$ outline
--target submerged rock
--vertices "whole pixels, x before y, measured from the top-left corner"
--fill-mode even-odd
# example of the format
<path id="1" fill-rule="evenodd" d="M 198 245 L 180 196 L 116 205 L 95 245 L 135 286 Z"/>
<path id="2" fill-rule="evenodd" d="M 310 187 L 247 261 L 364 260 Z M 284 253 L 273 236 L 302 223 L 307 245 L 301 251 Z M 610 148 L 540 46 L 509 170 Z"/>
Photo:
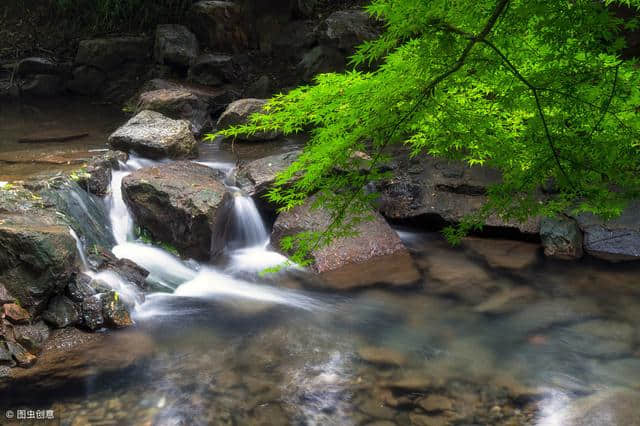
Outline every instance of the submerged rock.
<path id="1" fill-rule="evenodd" d="M 340 238 L 335 240 L 327 246 L 314 250 L 310 254 L 313 260 L 312 268 L 315 272 L 322 273 L 326 286 L 336 289 L 349 289 L 382 283 L 401 286 L 414 284 L 420 277 L 407 250 L 397 235 L 379 214 L 372 212 L 373 220 L 362 223 L 356 227 L 357 236 Z M 279 215 L 273 227 L 271 243 L 279 249 L 281 238 L 302 232 L 315 231 L 324 231 L 332 221 L 327 210 L 310 208 L 314 200 L 310 200 L 305 203 Z"/>
<path id="2" fill-rule="evenodd" d="M 138 225 L 149 231 L 154 239 L 171 244 L 183 255 L 202 260 L 209 260 L 212 244 L 215 248 L 214 253 L 220 250 L 225 241 L 212 241 L 212 233 L 218 223 L 224 216 L 230 200 L 230 194 L 219 178 L 218 174 L 211 168 L 190 162 L 183 161 L 136 171 L 123 180 L 123 195 Z"/>
<path id="3" fill-rule="evenodd" d="M 540 246 L 536 244 L 510 240 L 476 238 L 468 237 L 463 240 L 463 247 L 468 248 L 486 260 L 490 267 L 495 268 L 520 269 L 532 266 L 538 259 L 538 254 Z"/>
<path id="4" fill-rule="evenodd" d="M 248 98 L 235 101 L 230 104 L 217 121 L 217 126 L 219 130 L 223 130 L 233 126 L 240 125 L 248 123 L 251 116 L 256 113 L 262 113 L 267 102 L 265 99 L 256 99 Z M 241 135 L 236 138 L 241 140 L 252 141 L 258 141 L 271 140 L 276 138 L 280 135 L 276 132 L 256 132 L 255 134 L 249 135 Z"/>
<path id="5" fill-rule="evenodd" d="M 182 25 L 170 24 L 165 24 L 157 26 L 155 37 L 154 55 L 156 62 L 160 64 L 175 65 L 186 68 L 193 62 L 198 55 L 199 51 L 199 45 L 196 37 L 189 29 Z"/>
<path id="6" fill-rule="evenodd" d="M 359 349 L 358 352 L 358 356 L 363 360 L 370 363 L 385 366 L 401 367 L 407 363 L 407 357 L 403 354 L 390 348 L 367 346 Z"/>
<path id="7" fill-rule="evenodd" d="M 573 219 L 566 217 L 559 217 L 557 218 L 543 218 L 541 222 L 540 235 L 545 255 L 551 257 L 568 260 L 581 258 L 583 255 L 583 235 L 577 224 Z"/>
<path id="8" fill-rule="evenodd" d="M 109 138 L 109 143 L 112 148 L 128 152 L 132 151 L 144 156 L 155 159 L 167 157 L 172 158 L 191 158 L 197 155 L 198 147 L 190 128 L 190 123 L 184 120 L 173 120 L 158 112 L 143 110 L 114 132 Z"/>
<path id="9" fill-rule="evenodd" d="M 599 392 L 593 395 L 573 401 L 567 408 L 555 413 L 554 418 L 559 420 L 563 426 L 599 426 L 604 425 L 631 426 L 637 425 L 640 418 L 640 393 L 632 390 L 618 389 L 612 389 Z"/>
<path id="10" fill-rule="evenodd" d="M 190 122 L 192 133 L 199 134 L 211 127 L 210 107 L 206 101 L 187 90 L 181 89 L 159 89 L 140 94 L 136 108 L 137 112 L 148 110 L 160 113 L 170 118 L 178 120 L 186 120 Z"/>

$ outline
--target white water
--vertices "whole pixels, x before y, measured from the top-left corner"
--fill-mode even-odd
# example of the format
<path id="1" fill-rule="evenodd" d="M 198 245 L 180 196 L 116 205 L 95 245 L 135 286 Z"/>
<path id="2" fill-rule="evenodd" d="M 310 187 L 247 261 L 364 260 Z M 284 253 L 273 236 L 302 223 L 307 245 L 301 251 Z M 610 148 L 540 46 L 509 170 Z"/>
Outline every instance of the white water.
<path id="1" fill-rule="evenodd" d="M 235 246 L 246 247 L 263 246 L 268 242 L 269 237 L 259 212 L 252 198 L 236 193 L 234 197 L 233 210 L 233 242 Z"/>
<path id="2" fill-rule="evenodd" d="M 76 243 L 76 248 L 80 257 L 83 269 L 83 271 L 88 271 L 89 269 L 88 263 L 87 260 L 84 249 L 84 246 L 82 242 L 75 231 L 70 227 L 69 226 L 69 230 L 70 234 L 74 239 Z"/>

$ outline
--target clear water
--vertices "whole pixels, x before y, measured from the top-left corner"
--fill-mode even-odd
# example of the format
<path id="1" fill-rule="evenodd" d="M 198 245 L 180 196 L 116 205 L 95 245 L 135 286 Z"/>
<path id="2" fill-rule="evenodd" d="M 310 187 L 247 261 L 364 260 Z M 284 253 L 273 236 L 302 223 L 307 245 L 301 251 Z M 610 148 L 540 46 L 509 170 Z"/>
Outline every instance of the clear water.
<path id="1" fill-rule="evenodd" d="M 313 278 L 297 267 L 263 277 L 262 269 L 282 263 L 286 258 L 268 249 L 268 232 L 251 199 L 238 194 L 233 205 L 239 229 L 222 264 L 208 265 L 182 260 L 158 248 L 133 240 L 132 222 L 118 189 L 122 177 L 131 170 L 152 164 L 133 157 L 113 178 L 112 198 L 107 200 L 116 245 L 114 255 L 131 259 L 150 271 L 155 290 L 135 307 L 133 329 L 104 333 L 102 345 L 66 350 L 59 367 L 84 371 L 81 377 L 45 378 L 36 383 L 25 379 L 0 390 L 1 406 L 14 407 L 52 408 L 63 424 L 246 425 L 521 425 L 564 426 L 584 402 L 614 390 L 637 398 L 640 382 L 640 265 L 608 264 L 595 261 L 562 262 L 545 259 L 534 244 L 469 239 L 461 248 L 452 248 L 437 235 L 398 230 L 423 274 L 419 283 L 409 289 L 374 288 L 351 293 L 332 293 L 313 290 Z M 615 401 L 608 401 L 589 425 L 617 424 Z M 209 153 L 198 161 L 229 172 L 229 159 Z M 81 366 L 68 361 L 83 356 L 87 359 Z M 112 278 L 114 288 L 124 283 Z M 629 424 L 640 424 L 628 415 Z M 352 274 L 368 274 L 365 268 Z"/>

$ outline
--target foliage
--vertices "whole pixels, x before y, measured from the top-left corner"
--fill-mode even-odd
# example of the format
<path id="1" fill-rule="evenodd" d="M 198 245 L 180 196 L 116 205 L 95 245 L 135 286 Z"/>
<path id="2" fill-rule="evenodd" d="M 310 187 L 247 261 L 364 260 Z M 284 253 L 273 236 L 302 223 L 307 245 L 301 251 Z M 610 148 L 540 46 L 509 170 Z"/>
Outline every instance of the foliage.
<path id="1" fill-rule="evenodd" d="M 55 8 L 60 12 L 67 15 L 76 15 L 78 19 L 84 19 L 88 25 L 92 26 L 94 30 L 104 31 L 123 30 L 137 30 L 151 27 L 164 18 L 174 21 L 181 18 L 192 3 L 192 0 L 53 0 Z"/>
<path id="2" fill-rule="evenodd" d="M 328 241 L 337 229 L 347 229 L 376 195 L 366 191 L 367 183 L 386 178 L 381 165 L 388 160 L 391 145 L 409 147 L 412 156 L 425 155 L 444 157 L 497 168 L 503 173 L 503 183 L 489 188 L 487 205 L 446 234 L 453 240 L 483 223 L 488 214 L 497 214 L 506 219 L 524 220 L 533 215 L 554 215 L 563 211 L 592 212 L 608 218 L 619 214 L 628 200 L 640 195 L 640 72 L 637 59 L 623 59 L 621 53 L 625 45 L 622 31 L 638 27 L 638 19 L 622 21 L 606 7 L 614 2 L 640 8 L 640 0 L 594 2 L 590 0 L 480 0 L 476 1 L 426 0 L 374 0 L 366 11 L 384 22 L 385 30 L 378 39 L 363 44 L 352 58 L 354 70 L 341 74 L 318 75 L 314 83 L 276 96 L 267 104 L 267 113 L 252 116 L 250 123 L 220 132 L 229 137 L 260 131 L 280 130 L 287 134 L 310 130 L 312 138 L 300 158 L 279 176 L 268 197 L 286 210 L 302 203 L 310 194 L 319 193 L 316 203 L 332 209 L 334 221 L 323 236 L 301 236 L 302 247 L 308 250 Z M 371 157 L 363 171 L 359 150 Z M 381 63 L 375 70 L 365 70 L 365 65 Z"/>
<path id="3" fill-rule="evenodd" d="M 135 226 L 134 232 L 137 238 L 142 242 L 146 244 L 160 247 L 166 251 L 176 256 L 180 256 L 178 251 L 175 247 L 168 243 L 154 240 L 150 232 L 146 229 L 139 226 Z"/>

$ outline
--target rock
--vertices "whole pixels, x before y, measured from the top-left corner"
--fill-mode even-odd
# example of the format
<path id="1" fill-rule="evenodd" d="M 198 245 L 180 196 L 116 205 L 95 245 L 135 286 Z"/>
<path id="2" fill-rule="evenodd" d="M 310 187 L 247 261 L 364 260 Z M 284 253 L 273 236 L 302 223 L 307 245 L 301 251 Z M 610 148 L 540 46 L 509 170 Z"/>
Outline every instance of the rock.
<path id="1" fill-rule="evenodd" d="M 23 59 L 18 62 L 16 70 L 16 75 L 21 76 L 38 74 L 61 75 L 70 72 L 68 64 L 64 64 L 56 62 L 47 58 L 39 57 L 29 57 Z"/>
<path id="2" fill-rule="evenodd" d="M 0 282 L 19 302 L 21 306 L 33 314 L 42 311 L 51 296 L 62 291 L 69 281 L 75 269 L 76 251 L 75 241 L 70 234 L 68 226 L 63 225 L 55 213 L 44 210 L 35 210 L 30 215 L 12 213 L 0 214 Z"/>
<path id="3" fill-rule="evenodd" d="M 338 50 L 328 46 L 321 45 L 315 47 L 306 53 L 304 55 L 297 66 L 298 72 L 304 80 L 310 82 L 317 74 L 343 71 L 346 67 L 346 60 L 344 55 Z"/>
<path id="4" fill-rule="evenodd" d="M 367 346 L 359 349 L 358 352 L 358 356 L 363 360 L 370 363 L 385 366 L 401 367 L 407 363 L 407 357 L 403 354 L 390 348 Z"/>
<path id="5" fill-rule="evenodd" d="M 190 27 L 197 36 L 201 43 L 214 51 L 227 52 L 238 52 L 245 51 L 249 46 L 249 33 L 246 18 L 243 13 L 242 8 L 237 4 L 227 1 L 199 1 L 192 6 L 188 12 L 187 17 Z"/>
<path id="6" fill-rule="evenodd" d="M 99 261 L 96 265 L 97 271 L 110 271 L 116 274 L 121 279 L 136 286 L 139 290 L 146 290 L 148 286 L 146 280 L 150 272 L 141 267 L 134 262 L 126 258 L 118 259 L 112 253 L 107 251 L 101 252 Z"/>
<path id="7" fill-rule="evenodd" d="M 266 75 L 263 75 L 255 81 L 250 84 L 246 89 L 244 93 L 245 97 L 250 98 L 261 98 L 259 99 L 269 98 L 272 94 L 272 87 L 273 85 L 270 77 Z"/>
<path id="8" fill-rule="evenodd" d="M 199 45 L 196 37 L 189 29 L 182 25 L 168 24 L 163 25 L 158 25 L 155 36 L 154 56 L 157 63 L 162 64 L 174 65 L 186 68 L 190 66 L 199 54 Z"/>
<path id="9" fill-rule="evenodd" d="M 382 387 L 401 393 L 425 392 L 432 387 L 432 380 L 427 377 L 423 377 L 415 375 L 380 383 Z"/>
<path id="10" fill-rule="evenodd" d="M 222 114 L 217 121 L 217 129 L 223 130 L 236 125 L 247 124 L 251 116 L 256 113 L 260 113 L 264 112 L 264 107 L 267 102 L 265 99 L 255 99 L 250 98 L 246 99 L 242 99 L 232 102 Z M 249 135 L 241 135 L 236 138 L 248 141 L 258 141 L 271 140 L 276 138 L 280 135 L 276 132 L 256 132 L 255 134 Z"/>
<path id="11" fill-rule="evenodd" d="M 12 367 L 16 365 L 12 355 L 5 342 L 1 341 L 0 342 L 0 366 L 7 366 Z"/>
<path id="12" fill-rule="evenodd" d="M 511 287 L 498 292 L 492 295 L 486 300 L 474 307 L 474 311 L 487 314 L 494 314 L 494 315 L 510 313 L 522 309 L 525 305 L 529 304 L 537 298 L 536 293 L 532 288 L 522 286 L 520 287 Z"/>
<path id="13" fill-rule="evenodd" d="M 2 305 L 8 303 L 14 303 L 16 299 L 12 296 L 10 294 L 4 286 L 4 285 L 0 284 L 0 305 Z"/>
<path id="14" fill-rule="evenodd" d="M 409 414 L 409 418 L 412 426 L 447 426 L 453 424 L 450 419 L 444 416 L 432 416 L 420 414 L 413 412 Z"/>
<path id="15" fill-rule="evenodd" d="M 195 95 L 190 91 L 182 89 L 160 89 L 140 94 L 136 107 L 136 112 L 147 110 L 158 112 L 172 119 L 179 120 L 186 120 L 190 123 L 191 131 L 196 134 L 200 134 L 205 131 L 211 128 L 210 106 L 203 98 Z"/>
<path id="16" fill-rule="evenodd" d="M 39 321 L 32 325 L 18 325 L 13 328 L 14 335 L 16 341 L 30 352 L 35 354 L 39 353 L 49 337 L 50 333 L 48 326 L 42 321 Z"/>
<path id="17" fill-rule="evenodd" d="M 584 235 L 584 250 L 588 255 L 612 261 L 640 260 L 640 202 L 636 201 L 627 207 L 618 218 L 606 222 L 591 214 L 582 214 L 576 218 L 578 224 Z"/>
<path id="18" fill-rule="evenodd" d="M 509 240 L 474 238 L 468 237 L 463 240 L 463 247 L 469 248 L 479 255 L 485 258 L 490 267 L 494 268 L 517 269 L 521 269 L 532 266 L 538 259 L 539 244 L 535 244 Z"/>
<path id="19" fill-rule="evenodd" d="M 394 418 L 396 414 L 396 411 L 388 407 L 381 402 L 371 398 L 367 398 L 365 401 L 358 406 L 359 411 L 367 415 L 379 419 L 383 419 L 388 420 Z"/>
<path id="20" fill-rule="evenodd" d="M 600 426 L 604 425 L 629 426 L 636 426 L 640 417 L 640 393 L 630 390 L 615 389 L 601 391 L 593 395 L 579 399 L 573 402 L 566 408 L 554 414 L 554 419 L 557 419 L 564 426 Z"/>
<path id="21" fill-rule="evenodd" d="M 34 365 L 37 359 L 37 357 L 29 352 L 23 347 L 18 343 L 14 342 L 5 342 L 6 346 L 19 366 L 24 368 L 28 368 Z"/>
<path id="22" fill-rule="evenodd" d="M 107 292 L 102 299 L 102 312 L 105 326 L 113 328 L 121 328 L 131 326 L 133 322 L 130 316 L 128 309 L 115 291 Z"/>
<path id="23" fill-rule="evenodd" d="M 297 0 L 296 4 L 298 13 L 302 14 L 304 16 L 312 16 L 316 10 L 319 4 L 319 0 Z"/>
<path id="24" fill-rule="evenodd" d="M 540 235 L 546 256 L 567 260 L 578 259 L 583 256 L 583 235 L 577 224 L 574 220 L 567 217 L 560 217 L 556 218 L 544 218 L 541 220 Z"/>
<path id="25" fill-rule="evenodd" d="M 103 38 L 86 40 L 80 41 L 77 53 L 76 54 L 75 63 L 79 65 L 88 65 L 103 71 L 109 71 L 117 69 L 121 65 L 134 62 L 141 63 L 146 63 L 151 55 L 151 45 L 150 40 L 144 37 L 116 37 L 112 38 Z"/>
<path id="26" fill-rule="evenodd" d="M 431 413 L 436 412 L 451 410 L 453 409 L 453 401 L 445 396 L 435 394 L 431 394 L 425 398 L 418 400 L 417 405 L 427 412 Z"/>
<path id="27" fill-rule="evenodd" d="M 123 180 L 123 195 L 138 225 L 148 230 L 154 239 L 171 244 L 183 255 L 203 260 L 209 259 L 212 246 L 214 246 L 213 255 L 220 250 L 225 241 L 212 241 L 213 230 L 225 216 L 231 196 L 214 170 L 205 166 L 189 162 L 176 162 L 169 164 L 135 171 Z"/>
<path id="28" fill-rule="evenodd" d="M 420 277 L 408 252 L 397 235 L 382 217 L 372 212 L 373 220 L 360 223 L 355 230 L 359 235 L 336 239 L 328 245 L 315 250 L 310 255 L 313 260 L 312 269 L 316 272 L 323 274 L 326 285 L 331 288 L 347 290 L 379 283 L 388 283 L 395 286 L 413 285 Z M 316 232 L 325 230 L 331 222 L 330 213 L 320 208 L 312 210 L 313 199 L 309 199 L 304 205 L 298 206 L 279 215 L 273 227 L 271 241 L 274 247 L 280 247 L 280 241 L 284 237 L 310 231 Z M 349 266 L 366 263 L 367 274 L 350 274 L 355 270 Z M 390 260 L 390 264 L 401 265 L 398 269 L 382 270 L 377 268 L 386 260 Z"/>
<path id="29" fill-rule="evenodd" d="M 29 312 L 17 304 L 13 303 L 9 303 L 2 306 L 2 318 L 5 318 L 11 322 L 15 324 L 24 324 L 28 322 L 31 318 Z"/>
<path id="30" fill-rule="evenodd" d="M 197 58 L 189 69 L 188 77 L 190 81 L 208 86 L 218 86 L 223 84 L 232 82 L 237 78 L 237 74 L 232 57 L 227 55 L 211 54 L 203 54 Z"/>
<path id="31" fill-rule="evenodd" d="M 250 195 L 262 200 L 275 182 L 277 174 L 283 171 L 293 163 L 297 159 L 301 152 L 297 150 L 281 154 L 277 154 L 261 158 L 241 165 L 236 175 L 237 182 L 242 189 Z M 271 210 L 275 211 L 277 206 L 272 206 Z"/>
<path id="32" fill-rule="evenodd" d="M 81 302 L 85 299 L 90 297 L 96 294 L 96 292 L 89 284 L 92 280 L 92 278 L 85 274 L 81 273 L 76 276 L 76 279 L 69 283 L 67 289 L 67 293 L 70 299 L 76 302 Z"/>
<path id="33" fill-rule="evenodd" d="M 182 120 L 174 120 L 166 117 L 158 112 L 143 110 L 114 132 L 109 138 L 109 145 L 114 149 L 128 152 L 133 151 L 143 156 L 156 159 L 165 157 L 174 158 L 190 158 L 197 155 L 198 145 L 191 132 L 189 122 Z"/>
<path id="34" fill-rule="evenodd" d="M 515 331 L 515 334 L 522 336 L 537 330 L 543 330 L 555 325 L 564 325 L 576 322 L 582 321 L 600 316 L 602 312 L 599 308 L 591 299 L 581 298 L 556 298 L 548 300 L 542 300 L 527 306 L 523 309 L 506 318 L 504 326 Z"/>
<path id="35" fill-rule="evenodd" d="M 76 324 L 79 320 L 79 313 L 77 308 L 73 301 L 63 295 L 59 295 L 54 297 L 50 300 L 47 308 L 44 312 L 42 316 L 43 319 L 54 328 L 61 328 Z"/>
<path id="36" fill-rule="evenodd" d="M 378 190 L 381 194 L 379 202 L 379 210 L 386 217 L 394 220 L 411 221 L 419 221 L 424 226 L 441 227 L 443 223 L 457 223 L 464 217 L 477 211 L 486 201 L 486 190 L 491 185 L 501 181 L 500 174 L 495 170 L 478 166 L 470 167 L 465 164 L 426 156 L 409 160 L 407 153 L 403 151 L 395 159 L 393 178 L 378 185 Z M 507 221 L 491 215 L 486 222 L 486 227 L 511 232 L 515 230 L 525 235 L 537 236 L 539 232 L 540 218 L 531 218 L 527 222 Z"/>
<path id="37" fill-rule="evenodd" d="M 103 90 L 106 79 L 107 78 L 104 72 L 97 68 L 85 65 L 82 65 L 74 68 L 72 78 L 67 84 L 69 90 L 74 93 L 82 95 L 91 95 L 99 93 Z"/>
<path id="38" fill-rule="evenodd" d="M 103 327 L 104 323 L 102 294 L 97 294 L 87 298 L 83 301 L 81 306 L 82 318 L 82 323 L 90 330 L 94 331 Z"/>
<path id="39" fill-rule="evenodd" d="M 568 351 L 576 352 L 589 357 L 610 358 L 619 358 L 626 355 L 630 355 L 633 351 L 633 346 L 635 330 L 630 324 L 615 321 L 595 319 L 562 328 L 553 332 L 551 338 L 557 339 Z"/>
<path id="40" fill-rule="evenodd" d="M 59 75 L 43 74 L 36 74 L 28 79 L 20 88 L 21 92 L 21 95 L 28 97 L 53 97 L 59 95 L 64 91 L 65 87 L 63 79 Z"/>
<path id="41" fill-rule="evenodd" d="M 5 392 L 7 388 L 18 389 L 25 394 L 31 394 L 36 390 L 46 390 L 50 391 L 61 386 L 83 386 L 87 381 L 105 374 L 121 372 L 150 356 L 155 348 L 153 342 L 146 334 L 129 331 L 120 331 L 111 333 L 97 334 L 87 333 L 74 328 L 66 328 L 55 331 L 45 346 L 37 364 L 31 370 L 24 370 L 16 369 L 11 371 L 8 382 L 0 382 L 0 389 Z"/>
<path id="42" fill-rule="evenodd" d="M 128 156 L 125 152 L 109 150 L 105 153 L 90 159 L 85 169 L 81 171 L 76 182 L 89 193 L 99 196 L 106 196 L 109 190 L 112 174 L 112 169 L 118 169 L 120 162 L 124 163 L 128 160 Z"/>
<path id="43" fill-rule="evenodd" d="M 361 10 L 345 10 L 331 13 L 325 20 L 321 26 L 322 36 L 328 42 L 349 53 L 351 53 L 356 46 L 366 41 L 374 39 L 378 36 L 378 32 L 374 25 L 374 22 L 367 13 Z"/>

